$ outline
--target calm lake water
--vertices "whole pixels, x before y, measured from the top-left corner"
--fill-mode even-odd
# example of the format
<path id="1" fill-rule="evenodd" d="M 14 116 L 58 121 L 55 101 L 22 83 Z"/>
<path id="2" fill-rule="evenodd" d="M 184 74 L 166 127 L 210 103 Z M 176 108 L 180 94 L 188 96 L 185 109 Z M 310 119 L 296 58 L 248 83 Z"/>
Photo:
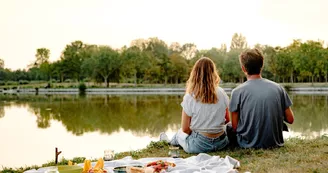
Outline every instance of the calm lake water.
<path id="1" fill-rule="evenodd" d="M 105 149 L 112 149 L 116 152 L 135 150 L 143 148 L 148 145 L 150 141 L 157 141 L 159 133 L 165 131 L 171 137 L 180 126 L 181 110 L 180 104 L 184 95 L 179 94 L 167 95 L 89 95 L 85 96 L 69 95 L 0 95 L 0 137 L 1 141 L 0 154 L 0 166 L 15 167 L 35 165 L 40 165 L 48 161 L 54 160 L 55 146 L 63 153 L 59 157 L 72 158 L 78 156 L 90 158 L 95 158 L 102 157 Z M 295 121 L 293 125 L 289 125 L 290 132 L 283 133 L 285 138 L 299 136 L 297 137 L 311 138 L 323 135 L 328 133 L 328 95 L 300 95 L 290 94 L 294 104 L 292 107 L 295 115 Z"/>

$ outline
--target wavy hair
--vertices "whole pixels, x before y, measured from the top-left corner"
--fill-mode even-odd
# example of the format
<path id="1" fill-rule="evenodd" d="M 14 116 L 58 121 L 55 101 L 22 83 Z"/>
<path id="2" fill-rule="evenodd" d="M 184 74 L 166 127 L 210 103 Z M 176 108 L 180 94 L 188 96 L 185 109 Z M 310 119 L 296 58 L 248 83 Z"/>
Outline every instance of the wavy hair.
<path id="1" fill-rule="evenodd" d="M 214 104 L 218 102 L 217 88 L 219 84 L 220 80 L 220 78 L 217 72 L 216 66 L 212 60 L 206 57 L 203 57 L 198 60 L 193 67 L 186 85 L 186 93 L 188 93 L 192 95 L 197 101 L 202 101 L 200 102 L 205 103 Z"/>

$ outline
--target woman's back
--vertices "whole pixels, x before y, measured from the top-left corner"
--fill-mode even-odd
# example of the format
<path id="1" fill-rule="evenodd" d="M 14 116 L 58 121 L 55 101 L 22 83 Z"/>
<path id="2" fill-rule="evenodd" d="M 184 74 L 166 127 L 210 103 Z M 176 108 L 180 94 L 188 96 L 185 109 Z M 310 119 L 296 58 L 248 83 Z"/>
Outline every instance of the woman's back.
<path id="1" fill-rule="evenodd" d="M 186 94 L 183 99 L 183 101 L 181 105 L 188 115 L 192 117 L 191 120 L 190 128 L 194 131 L 196 132 L 200 132 L 212 134 L 216 134 L 221 132 L 224 131 L 225 117 L 226 109 L 228 105 L 228 97 L 223 89 L 219 87 L 217 90 L 218 102 L 214 104 L 210 104 L 202 103 L 189 94 Z"/>

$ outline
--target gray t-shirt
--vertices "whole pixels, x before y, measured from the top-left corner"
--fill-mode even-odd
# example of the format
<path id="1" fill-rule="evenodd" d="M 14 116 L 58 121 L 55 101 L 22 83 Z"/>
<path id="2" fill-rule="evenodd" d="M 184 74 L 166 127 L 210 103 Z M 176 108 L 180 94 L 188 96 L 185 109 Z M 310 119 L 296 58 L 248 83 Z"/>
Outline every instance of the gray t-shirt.
<path id="1" fill-rule="evenodd" d="M 184 111 L 187 115 L 191 117 L 191 122 L 190 126 L 191 130 L 195 131 L 196 132 L 202 132 L 214 134 L 219 133 L 225 130 L 225 113 L 229 103 L 228 97 L 224 90 L 221 88 L 219 86 L 217 90 L 218 102 L 214 104 L 206 104 L 196 100 L 193 96 L 187 93 L 184 97 L 182 102 L 181 105 Z"/>
<path id="2" fill-rule="evenodd" d="M 239 112 L 239 118 L 237 128 L 237 140 L 240 147 L 247 148 L 266 148 L 279 146 L 283 146 L 284 141 L 282 132 L 283 130 L 283 122 L 285 118 L 285 110 L 293 104 L 283 87 L 276 83 L 266 79 L 260 78 L 262 79 L 249 80 L 239 86 L 232 91 L 231 96 L 230 106 L 229 108 L 231 112 Z"/>

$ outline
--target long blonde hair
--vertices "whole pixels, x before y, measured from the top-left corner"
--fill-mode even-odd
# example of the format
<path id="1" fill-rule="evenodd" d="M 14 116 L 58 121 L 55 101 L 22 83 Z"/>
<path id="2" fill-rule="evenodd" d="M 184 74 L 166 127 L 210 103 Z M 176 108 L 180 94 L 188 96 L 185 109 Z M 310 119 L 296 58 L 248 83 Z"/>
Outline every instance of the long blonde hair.
<path id="1" fill-rule="evenodd" d="M 208 103 L 213 104 L 218 102 L 217 88 L 219 84 L 220 80 L 220 78 L 217 72 L 216 66 L 212 60 L 206 57 L 203 57 L 198 60 L 193 67 L 192 72 L 191 70 L 190 76 L 187 82 L 186 89 L 186 93 L 188 93 L 192 95 L 197 101 L 201 101 L 203 103 Z"/>

